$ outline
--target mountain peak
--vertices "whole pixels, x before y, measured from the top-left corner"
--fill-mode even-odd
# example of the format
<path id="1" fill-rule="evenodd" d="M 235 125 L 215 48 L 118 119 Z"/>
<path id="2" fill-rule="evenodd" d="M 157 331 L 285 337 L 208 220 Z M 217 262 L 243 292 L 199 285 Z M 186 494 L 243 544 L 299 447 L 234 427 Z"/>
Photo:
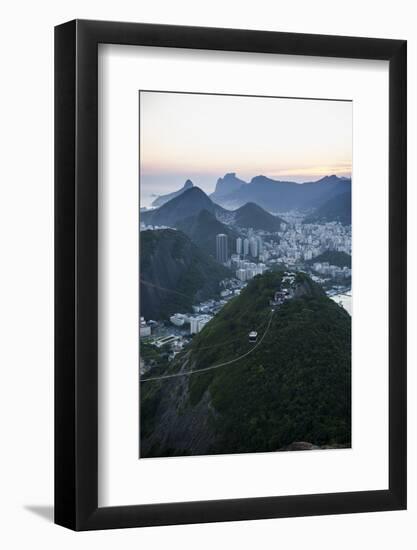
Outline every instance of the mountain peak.
<path id="1" fill-rule="evenodd" d="M 215 208 L 214 204 L 206 194 L 198 186 L 193 186 L 186 189 L 164 204 L 157 209 L 142 214 L 142 221 L 148 224 L 157 225 L 174 226 L 178 221 L 187 217 L 197 215 L 201 210 L 205 209 L 210 212 L 214 212 Z"/>
<path id="2" fill-rule="evenodd" d="M 231 173 L 226 173 L 223 177 L 218 179 L 216 185 L 215 192 L 212 194 L 217 197 L 221 196 L 222 197 L 232 193 L 240 189 L 243 185 L 247 185 L 245 181 L 240 179 L 236 176 L 236 172 L 229 172 Z"/>
<path id="3" fill-rule="evenodd" d="M 333 175 L 328 175 L 316 181 L 318 182 L 315 183 L 336 183 L 340 181 L 342 179 L 337 176 L 338 175 L 332 174 Z"/>
<path id="4" fill-rule="evenodd" d="M 264 212 L 265 210 L 260 207 L 260 206 L 253 202 L 248 202 L 246 203 L 237 210 L 241 211 L 248 210 L 253 210 L 260 211 Z"/>
<path id="5" fill-rule="evenodd" d="M 268 177 L 261 174 L 256 176 L 255 176 L 251 179 L 250 184 L 268 183 L 272 182 L 273 183 L 279 183 L 279 181 L 278 180 L 274 180 Z"/>
<path id="6" fill-rule="evenodd" d="M 152 203 L 152 206 L 155 207 L 159 208 L 160 207 L 181 194 L 186 190 L 191 188 L 194 186 L 193 182 L 189 179 L 187 179 L 184 184 L 179 190 L 163 195 L 158 196 Z"/>
<path id="7" fill-rule="evenodd" d="M 286 223 L 283 219 L 277 216 L 274 216 L 255 203 L 253 202 L 248 202 L 235 211 L 235 218 L 234 220 L 237 226 L 244 227 L 251 227 L 254 229 L 274 232 L 279 231 L 281 223 Z"/>
<path id="8" fill-rule="evenodd" d="M 183 197 L 199 197 L 204 198 L 211 202 L 208 196 L 202 189 L 197 186 L 193 185 L 192 187 L 189 187 L 182 193 Z"/>

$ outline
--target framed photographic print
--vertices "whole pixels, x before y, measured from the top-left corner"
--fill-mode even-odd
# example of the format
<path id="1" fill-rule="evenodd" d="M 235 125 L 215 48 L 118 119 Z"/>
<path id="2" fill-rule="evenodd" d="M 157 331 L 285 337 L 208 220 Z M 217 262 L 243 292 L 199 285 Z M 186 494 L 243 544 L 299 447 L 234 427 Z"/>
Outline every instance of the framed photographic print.
<path id="1" fill-rule="evenodd" d="M 76 530 L 83 530 L 393 510 L 406 508 L 406 41 L 394 40 L 76 20 L 55 27 L 56 352 L 55 371 L 55 523 Z"/>

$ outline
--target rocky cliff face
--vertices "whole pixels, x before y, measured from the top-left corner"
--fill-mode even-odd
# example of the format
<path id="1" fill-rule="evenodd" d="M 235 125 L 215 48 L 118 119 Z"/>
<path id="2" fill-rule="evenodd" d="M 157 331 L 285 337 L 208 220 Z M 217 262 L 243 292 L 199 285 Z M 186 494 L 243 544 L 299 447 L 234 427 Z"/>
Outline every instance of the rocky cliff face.
<path id="1" fill-rule="evenodd" d="M 142 434 L 140 453 L 140 457 L 165 456 L 198 455 L 203 454 L 215 443 L 215 435 L 213 427 L 213 420 L 216 414 L 212 406 L 210 393 L 207 389 L 198 404 L 193 407 L 189 407 L 188 377 L 178 377 L 165 382 L 160 394 L 160 399 L 154 422 L 153 429 L 146 434 Z M 189 364 L 185 361 L 182 369 L 189 369 Z"/>
<path id="2" fill-rule="evenodd" d="M 223 177 L 218 179 L 216 185 L 215 191 L 210 197 L 215 200 L 228 195 L 234 192 L 239 190 L 241 186 L 246 184 L 246 182 L 236 177 L 236 173 L 228 173 Z"/>

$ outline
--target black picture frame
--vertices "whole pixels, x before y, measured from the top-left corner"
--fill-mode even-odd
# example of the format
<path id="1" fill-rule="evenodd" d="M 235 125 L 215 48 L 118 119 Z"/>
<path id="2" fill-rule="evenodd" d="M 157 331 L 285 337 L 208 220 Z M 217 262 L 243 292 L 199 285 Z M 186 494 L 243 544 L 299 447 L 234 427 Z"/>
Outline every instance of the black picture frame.
<path id="1" fill-rule="evenodd" d="M 406 41 L 214 28 L 206 28 L 98 21 L 74 20 L 55 27 L 55 523 L 76 530 L 86 530 L 302 516 L 406 509 Z M 98 313 L 98 54 L 98 45 L 102 43 L 345 58 L 384 60 L 389 61 L 389 488 L 385 490 L 269 497 L 111 507 L 98 507 Z"/>

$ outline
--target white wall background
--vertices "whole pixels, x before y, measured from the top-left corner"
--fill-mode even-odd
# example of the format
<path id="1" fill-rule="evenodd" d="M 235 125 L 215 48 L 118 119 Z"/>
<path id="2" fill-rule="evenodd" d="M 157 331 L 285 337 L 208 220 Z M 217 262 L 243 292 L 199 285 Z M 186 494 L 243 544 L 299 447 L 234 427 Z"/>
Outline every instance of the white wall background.
<path id="1" fill-rule="evenodd" d="M 76 534 L 52 524 L 53 472 L 53 88 L 53 26 L 70 19 L 79 18 L 260 29 L 299 32 L 401 38 L 408 40 L 409 66 L 409 278 L 413 283 L 417 275 L 416 234 L 416 182 L 417 115 L 415 99 L 417 95 L 417 27 L 414 3 L 409 0 L 344 2 L 329 0 L 282 2 L 276 0 L 238 1 L 213 0 L 203 3 L 190 0 L 154 0 L 142 3 L 126 0 L 40 0 L 36 2 L 14 0 L 2 8 L 1 42 L 0 131 L 2 158 L 0 165 L 0 233 L 1 245 L 0 294 L 1 352 L 0 415 L 0 542 L 3 548 L 89 548 L 93 545 L 102 549 L 143 547 L 185 549 L 274 547 L 298 548 L 307 545 L 313 548 L 412 548 L 417 540 L 417 451 L 416 338 L 417 319 L 416 284 L 409 285 L 409 511 L 403 512 L 244 522 L 223 524 L 153 528 Z"/>

